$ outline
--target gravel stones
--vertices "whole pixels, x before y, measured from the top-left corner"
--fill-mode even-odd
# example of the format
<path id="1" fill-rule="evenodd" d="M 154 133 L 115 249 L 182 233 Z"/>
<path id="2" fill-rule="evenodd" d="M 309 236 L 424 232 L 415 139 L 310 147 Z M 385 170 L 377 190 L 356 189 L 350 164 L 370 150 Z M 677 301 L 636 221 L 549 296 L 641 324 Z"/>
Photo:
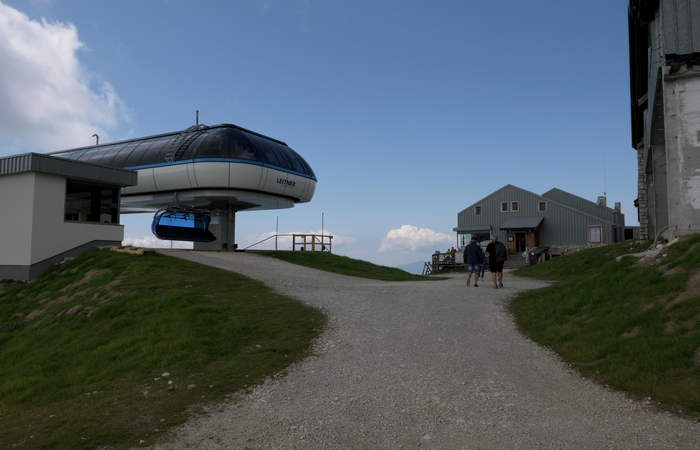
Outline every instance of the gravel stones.
<path id="1" fill-rule="evenodd" d="M 255 254 L 171 251 L 162 252 L 237 272 L 262 281 L 282 294 L 290 295 L 323 309 L 329 316 L 329 326 L 316 343 L 313 355 L 290 369 L 287 375 L 270 379 L 247 394 L 231 396 L 231 401 L 211 408 L 207 414 L 193 419 L 170 435 L 160 448 L 386 448 L 409 447 L 453 448 L 549 447 L 566 448 L 694 448 L 700 440 L 700 424 L 660 411 L 648 403 L 636 401 L 579 376 L 552 353 L 521 336 L 504 308 L 508 298 L 518 291 L 543 286 L 541 282 L 507 276 L 507 286 L 502 289 L 466 289 L 463 275 L 439 282 L 382 282 L 327 273 Z"/>

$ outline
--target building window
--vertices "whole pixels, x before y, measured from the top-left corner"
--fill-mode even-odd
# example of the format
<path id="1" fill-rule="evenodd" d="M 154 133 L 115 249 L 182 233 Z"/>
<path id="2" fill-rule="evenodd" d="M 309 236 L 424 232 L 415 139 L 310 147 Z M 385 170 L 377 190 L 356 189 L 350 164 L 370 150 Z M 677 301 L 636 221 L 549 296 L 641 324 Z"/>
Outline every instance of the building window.
<path id="1" fill-rule="evenodd" d="M 519 211 L 519 202 L 515 201 L 511 202 L 511 211 Z"/>
<path id="2" fill-rule="evenodd" d="M 481 206 L 475 206 L 475 215 L 479 216 L 480 214 L 481 216 Z"/>
<path id="3" fill-rule="evenodd" d="M 587 226 L 587 241 L 590 243 L 602 243 L 602 228 L 599 224 L 595 226 Z"/>
<path id="4" fill-rule="evenodd" d="M 539 202 L 539 211 L 542 212 L 546 211 L 546 202 Z"/>
<path id="5" fill-rule="evenodd" d="M 502 202 L 501 207 L 502 212 L 507 212 L 509 210 L 508 207 L 508 202 Z"/>
<path id="6" fill-rule="evenodd" d="M 119 220 L 119 188 L 102 186 L 83 183 L 68 180 L 66 185 L 65 216 L 66 221 L 90 222 L 99 223 L 118 224 Z"/>

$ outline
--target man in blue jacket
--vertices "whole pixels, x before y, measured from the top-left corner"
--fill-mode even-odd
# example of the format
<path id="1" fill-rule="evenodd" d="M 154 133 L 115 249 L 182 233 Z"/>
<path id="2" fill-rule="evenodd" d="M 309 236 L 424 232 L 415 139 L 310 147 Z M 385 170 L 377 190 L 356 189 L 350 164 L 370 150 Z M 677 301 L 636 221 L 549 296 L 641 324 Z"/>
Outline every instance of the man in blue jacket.
<path id="1" fill-rule="evenodd" d="M 472 236 L 469 245 L 465 247 L 464 256 L 464 261 L 466 265 L 468 273 L 467 286 L 470 286 L 472 275 L 474 275 L 474 287 L 478 287 L 478 283 L 481 267 L 484 261 L 484 254 L 481 248 L 478 244 L 475 236 Z"/>

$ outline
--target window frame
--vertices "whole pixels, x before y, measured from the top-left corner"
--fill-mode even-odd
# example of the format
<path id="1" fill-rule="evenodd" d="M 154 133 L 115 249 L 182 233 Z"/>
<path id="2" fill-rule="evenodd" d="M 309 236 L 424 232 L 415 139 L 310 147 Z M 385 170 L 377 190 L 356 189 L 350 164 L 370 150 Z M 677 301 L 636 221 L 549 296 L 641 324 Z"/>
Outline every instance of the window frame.
<path id="1" fill-rule="evenodd" d="M 95 183 L 86 182 L 69 178 L 65 178 L 65 185 L 63 207 L 63 223 L 78 223 L 96 225 L 115 225 L 120 226 L 121 188 L 117 186 Z M 87 217 L 97 215 L 98 220 L 91 220 L 69 219 L 67 218 L 69 202 L 69 184 L 83 186 L 89 189 L 87 190 L 78 192 L 90 192 L 91 200 L 91 205 Z M 107 199 L 110 199 L 110 222 L 104 222 L 100 221 L 101 214 L 107 214 L 102 212 L 104 206 L 103 202 Z M 109 197 L 100 194 L 99 200 L 95 203 L 91 196 L 96 192 L 102 193 L 105 191 L 111 191 Z M 97 205 L 97 211 L 92 209 Z"/>
<path id="2" fill-rule="evenodd" d="M 510 211 L 513 212 L 518 212 L 520 211 L 519 206 L 519 201 L 510 201 Z"/>
<path id="3" fill-rule="evenodd" d="M 506 212 L 510 212 L 509 206 L 509 202 L 507 201 L 502 201 L 501 204 L 501 211 L 502 213 Z M 504 210 L 504 206 L 505 204 L 505 208 Z"/>
<path id="4" fill-rule="evenodd" d="M 548 206 L 546 201 L 540 201 L 538 204 L 538 212 L 546 212 L 548 208 Z"/>
<path id="5" fill-rule="evenodd" d="M 603 239 L 602 230 L 603 229 L 602 225 L 587 225 L 586 230 L 586 242 L 590 244 L 601 244 L 603 243 Z M 594 241 L 590 239 L 591 237 L 590 233 L 592 229 L 598 229 L 599 231 L 599 239 L 598 241 Z"/>
<path id="6" fill-rule="evenodd" d="M 476 205 L 474 208 L 474 215 L 477 216 L 481 216 L 482 214 L 482 206 L 480 205 Z"/>

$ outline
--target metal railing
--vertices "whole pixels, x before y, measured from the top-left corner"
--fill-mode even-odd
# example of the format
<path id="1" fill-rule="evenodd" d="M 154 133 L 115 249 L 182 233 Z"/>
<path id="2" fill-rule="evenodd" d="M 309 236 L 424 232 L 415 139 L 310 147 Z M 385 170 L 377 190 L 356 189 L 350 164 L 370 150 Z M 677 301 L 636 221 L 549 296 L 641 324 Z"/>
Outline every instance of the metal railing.
<path id="1" fill-rule="evenodd" d="M 275 238 L 275 250 L 278 250 L 277 241 L 277 237 L 292 237 L 292 251 L 318 251 L 331 253 L 332 249 L 332 242 L 333 236 L 324 234 L 274 234 L 243 248 L 246 250 Z"/>
<path id="2" fill-rule="evenodd" d="M 298 246 L 300 251 L 318 251 L 331 253 L 333 236 L 323 234 L 319 235 L 315 234 L 292 234 L 293 238 L 292 251 L 297 251 Z"/>

